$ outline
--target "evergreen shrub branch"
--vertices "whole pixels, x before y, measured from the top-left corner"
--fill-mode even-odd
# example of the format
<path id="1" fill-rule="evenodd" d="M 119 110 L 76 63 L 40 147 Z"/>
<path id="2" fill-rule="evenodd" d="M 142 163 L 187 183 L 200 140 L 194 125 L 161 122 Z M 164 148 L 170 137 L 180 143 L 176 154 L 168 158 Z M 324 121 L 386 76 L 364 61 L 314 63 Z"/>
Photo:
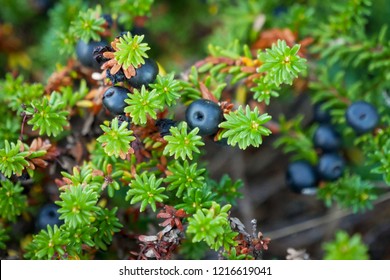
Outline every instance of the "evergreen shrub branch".
<path id="1" fill-rule="evenodd" d="M 165 136 L 164 138 L 168 143 L 164 149 L 164 153 L 174 157 L 176 159 L 180 158 L 185 161 L 187 158 L 191 160 L 193 159 L 193 153 L 200 153 L 199 147 L 204 145 L 201 136 L 197 135 L 199 129 L 195 128 L 188 133 L 187 124 L 186 122 L 181 122 L 178 127 L 171 127 L 170 129 L 171 135 Z"/>
<path id="2" fill-rule="evenodd" d="M 258 59 L 263 63 L 258 70 L 260 72 L 267 72 L 265 79 L 268 79 L 268 81 L 272 81 L 277 86 L 283 83 L 288 84 L 292 84 L 294 78 L 297 78 L 299 73 L 306 69 L 306 59 L 302 58 L 297 54 L 299 50 L 300 46 L 299 45 L 295 45 L 291 48 L 287 46 L 286 42 L 282 40 L 278 40 L 277 44 L 273 44 L 271 49 L 268 49 L 264 52 L 259 52 Z"/>
<path id="3" fill-rule="evenodd" d="M 130 114 L 134 123 L 138 125 L 146 124 L 148 117 L 155 119 L 157 118 L 156 110 L 160 110 L 163 108 L 163 104 L 161 101 L 160 96 L 155 89 L 150 91 L 145 88 L 145 86 L 142 86 L 141 90 L 134 89 L 134 91 L 132 94 L 128 94 L 129 99 L 124 100 L 129 106 L 125 107 L 125 112 Z"/>
<path id="4" fill-rule="evenodd" d="M 54 94 L 49 98 L 43 98 L 43 100 L 34 100 L 29 107 L 26 108 L 26 114 L 32 118 L 27 123 L 33 126 L 33 130 L 39 129 L 39 135 L 58 136 L 64 129 L 64 127 L 69 125 L 67 118 L 69 112 L 64 109 L 64 103 L 55 101 L 56 95 Z"/>
<path id="5" fill-rule="evenodd" d="M 140 64 L 144 64 L 145 62 L 144 58 L 148 58 L 147 52 L 150 48 L 147 43 L 142 42 L 144 38 L 144 35 L 138 36 L 139 35 L 132 36 L 129 32 L 119 38 L 119 42 L 116 45 L 117 49 L 118 49 L 115 53 L 115 59 L 119 62 L 125 70 L 131 66 L 137 68 Z"/>
<path id="6" fill-rule="evenodd" d="M 27 204 L 27 196 L 22 193 L 24 189 L 19 183 L 15 184 L 8 180 L 4 180 L 6 181 L 1 181 L 0 196 L 0 217 L 4 219 L 9 221 L 14 222 L 19 215 L 21 215 L 24 210 L 26 210 Z"/>
<path id="7" fill-rule="evenodd" d="M 105 22 L 104 18 L 101 15 L 101 7 L 96 5 L 96 9 L 89 9 L 86 11 L 80 11 L 78 17 L 71 24 L 72 31 L 75 37 L 79 38 L 85 42 L 89 42 L 90 40 L 99 41 L 100 39 L 100 33 L 104 31 L 104 29 L 102 26 Z"/>
<path id="8" fill-rule="evenodd" d="M 252 112 L 249 106 L 245 106 L 245 110 L 240 106 L 237 110 L 224 115 L 226 120 L 219 125 L 223 130 L 221 137 L 227 138 L 228 144 L 234 146 L 238 145 L 240 149 L 245 149 L 250 146 L 259 147 L 262 142 L 262 137 L 270 135 L 271 131 L 262 125 L 268 122 L 272 118 L 267 113 L 263 114 L 260 114 L 257 106 Z"/>
<path id="9" fill-rule="evenodd" d="M 175 161 L 172 165 L 168 167 L 169 174 L 164 180 L 164 182 L 168 183 L 168 190 L 173 190 L 177 189 L 176 194 L 177 197 L 181 197 L 184 192 L 188 192 L 195 189 L 202 187 L 204 183 L 204 177 L 201 175 L 205 172 L 205 168 L 197 169 L 197 162 L 190 165 L 188 161 L 184 161 L 182 165 L 179 161 Z"/>
<path id="10" fill-rule="evenodd" d="M 126 154 L 131 150 L 131 142 L 135 140 L 135 136 L 132 136 L 133 132 L 128 129 L 128 122 L 122 122 L 119 127 L 118 118 L 114 118 L 111 122 L 111 126 L 102 125 L 100 126 L 104 133 L 104 134 L 98 137 L 97 141 L 101 143 L 104 148 L 105 153 L 109 156 L 114 156 L 118 157 L 125 158 Z"/>
<path id="11" fill-rule="evenodd" d="M 156 212 L 156 203 L 161 203 L 169 197 L 164 194 L 165 188 L 160 186 L 163 180 L 162 178 L 157 179 L 153 173 L 149 177 L 145 171 L 140 175 L 136 175 L 134 179 L 130 183 L 130 190 L 128 190 L 126 196 L 126 200 L 130 200 L 130 204 L 134 204 L 141 201 L 140 212 L 144 211 L 149 204 L 153 211 Z"/>

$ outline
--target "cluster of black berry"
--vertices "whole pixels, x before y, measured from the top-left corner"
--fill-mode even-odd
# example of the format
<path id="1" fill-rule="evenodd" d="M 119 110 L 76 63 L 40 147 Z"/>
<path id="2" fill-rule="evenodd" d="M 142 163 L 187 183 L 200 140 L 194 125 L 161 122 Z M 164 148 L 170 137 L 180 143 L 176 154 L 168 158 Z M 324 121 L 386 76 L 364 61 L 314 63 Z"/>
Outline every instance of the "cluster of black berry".
<path id="1" fill-rule="evenodd" d="M 320 124 L 313 135 L 313 141 L 314 147 L 320 152 L 317 166 L 313 166 L 307 161 L 301 160 L 290 163 L 287 169 L 286 176 L 287 184 L 293 192 L 306 194 L 314 193 L 320 181 L 334 181 L 341 177 L 344 171 L 345 166 L 345 162 L 340 153 L 342 141 L 340 134 L 336 130 L 330 123 L 331 119 L 329 112 L 322 109 L 320 104 L 314 105 L 314 120 Z M 379 115 L 374 106 L 364 101 L 358 101 L 353 103 L 347 108 L 345 116 L 346 122 L 358 135 L 370 132 L 375 129 L 379 121 Z"/>

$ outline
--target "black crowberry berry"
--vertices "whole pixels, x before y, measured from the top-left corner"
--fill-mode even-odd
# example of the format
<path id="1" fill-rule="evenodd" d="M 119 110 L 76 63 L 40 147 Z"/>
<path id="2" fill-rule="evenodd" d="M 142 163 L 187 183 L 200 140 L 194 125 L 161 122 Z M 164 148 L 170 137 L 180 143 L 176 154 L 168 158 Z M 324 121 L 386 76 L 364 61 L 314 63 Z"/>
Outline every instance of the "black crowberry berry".
<path id="1" fill-rule="evenodd" d="M 149 84 L 154 82 L 159 71 L 157 63 L 153 60 L 149 58 L 145 58 L 145 63 L 140 66 L 140 67 L 136 69 L 136 75 L 127 80 L 132 87 L 136 88 L 140 88 L 144 85 L 146 88 Z"/>
<path id="2" fill-rule="evenodd" d="M 321 149 L 326 152 L 334 151 L 340 148 L 341 144 L 341 138 L 340 136 L 334 128 L 330 125 L 326 124 L 323 124 L 318 127 L 313 136 L 313 142 L 315 147 Z"/>
<path id="3" fill-rule="evenodd" d="M 288 186 L 293 192 L 300 193 L 317 188 L 318 178 L 315 169 L 309 162 L 302 160 L 301 160 L 290 163 L 288 166 L 286 174 L 286 181 Z"/>
<path id="4" fill-rule="evenodd" d="M 176 121 L 169 119 L 158 119 L 155 123 L 155 124 L 159 131 L 161 136 L 163 137 L 167 135 L 170 135 L 170 129 L 172 126 L 176 126 Z"/>
<path id="5" fill-rule="evenodd" d="M 331 117 L 330 114 L 328 110 L 324 110 L 322 106 L 322 103 L 318 103 L 314 105 L 313 110 L 313 120 L 320 123 L 328 123 L 331 121 Z"/>
<path id="6" fill-rule="evenodd" d="M 60 215 L 57 211 L 60 207 L 53 203 L 49 203 L 49 204 L 44 205 L 40 210 L 37 217 L 35 225 L 37 230 L 46 229 L 48 224 L 49 225 L 53 226 L 55 225 L 60 226 L 63 222 L 63 221 L 59 219 Z"/>
<path id="7" fill-rule="evenodd" d="M 186 121 L 191 129 L 192 129 L 198 126 L 199 130 L 198 134 L 203 136 L 215 134 L 219 129 L 218 125 L 222 122 L 223 118 L 223 113 L 221 108 L 216 103 L 209 100 L 203 99 L 198 100 L 194 101 L 190 104 L 186 110 L 185 117 L 186 117 Z"/>
<path id="8" fill-rule="evenodd" d="M 113 75 L 110 73 L 110 69 L 107 69 L 106 72 L 106 77 L 110 79 L 110 81 L 114 84 L 125 81 L 126 79 L 125 75 L 122 69 L 120 69 L 117 73 Z"/>
<path id="9" fill-rule="evenodd" d="M 93 54 L 93 59 L 100 65 L 109 60 L 109 59 L 104 57 L 103 54 L 105 52 L 111 52 L 115 50 L 110 46 L 98 46 L 94 48 L 93 51 L 92 56 Z"/>
<path id="10" fill-rule="evenodd" d="M 345 166 L 345 164 L 343 158 L 339 155 L 335 153 L 324 153 L 319 159 L 318 165 L 317 168 L 318 173 L 321 179 L 328 181 L 333 181 L 341 177 L 343 173 Z"/>
<path id="11" fill-rule="evenodd" d="M 98 47 L 106 46 L 108 42 L 102 41 L 97 42 L 95 41 L 91 41 L 87 43 L 83 40 L 79 40 L 76 46 L 76 54 L 78 59 L 83 66 L 91 68 L 98 71 L 100 70 L 100 66 L 94 58 L 94 57 L 93 53 L 95 48 Z"/>
<path id="12" fill-rule="evenodd" d="M 111 114 L 116 115 L 120 115 L 124 114 L 124 110 L 127 105 L 124 100 L 128 98 L 128 96 L 129 90 L 123 87 L 118 86 L 115 86 L 108 88 L 103 95 L 103 104 L 104 106 Z"/>
<path id="13" fill-rule="evenodd" d="M 357 133 L 361 134 L 372 131 L 377 125 L 379 121 L 379 116 L 377 111 L 375 107 L 369 103 L 362 101 L 358 101 L 353 103 L 347 108 L 346 115 L 346 120 L 349 126 L 351 126 L 355 131 Z"/>

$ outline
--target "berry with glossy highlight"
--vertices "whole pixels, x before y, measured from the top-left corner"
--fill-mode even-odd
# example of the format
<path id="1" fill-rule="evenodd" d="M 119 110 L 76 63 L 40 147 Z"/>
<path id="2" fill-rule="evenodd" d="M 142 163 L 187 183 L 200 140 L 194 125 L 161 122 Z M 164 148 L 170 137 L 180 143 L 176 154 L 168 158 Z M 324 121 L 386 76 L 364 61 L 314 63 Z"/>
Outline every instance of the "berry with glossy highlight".
<path id="1" fill-rule="evenodd" d="M 315 147 L 321 149 L 326 152 L 335 151 L 340 148 L 341 144 L 341 138 L 337 131 L 330 125 L 326 124 L 323 124 L 318 127 L 313 136 L 313 142 Z"/>
<path id="2" fill-rule="evenodd" d="M 149 84 L 154 82 L 156 78 L 159 71 L 157 63 L 153 60 L 149 58 L 145 58 L 145 63 L 140 66 L 140 67 L 136 69 L 136 75 L 128 79 L 128 83 L 133 87 L 136 88 L 140 88 L 143 86 L 147 87 Z"/>
<path id="3" fill-rule="evenodd" d="M 199 99 L 194 101 L 190 104 L 186 110 L 185 117 L 186 117 L 186 121 L 191 129 L 192 129 L 198 126 L 199 130 L 198 134 L 203 136 L 215 134 L 219 129 L 218 125 L 222 122 L 223 118 L 223 114 L 222 110 L 218 104 L 209 100 L 205 99 Z"/>
<path id="4" fill-rule="evenodd" d="M 328 181 L 334 181 L 341 177 L 344 171 L 345 167 L 345 163 L 342 157 L 339 155 L 335 153 L 324 153 L 319 159 L 318 165 L 317 168 L 318 173 L 321 179 Z"/>
<path id="5" fill-rule="evenodd" d="M 349 126 L 353 128 L 357 133 L 361 134 L 372 131 L 377 125 L 379 121 L 379 115 L 376 108 L 371 104 L 364 101 L 358 101 L 353 103 L 347 108 L 346 115 L 346 120 Z"/>
<path id="6" fill-rule="evenodd" d="M 94 56 L 94 52 L 95 48 L 99 47 L 103 47 L 107 45 L 107 42 L 103 41 L 95 42 L 97 41 L 92 41 L 88 42 L 88 43 L 82 40 L 79 40 L 76 46 L 76 54 L 78 59 L 83 66 L 87 67 L 92 68 L 97 71 L 100 71 L 100 67 L 99 63 L 95 60 Z"/>
<path id="7" fill-rule="evenodd" d="M 103 104 L 104 106 L 111 114 L 116 115 L 120 115 L 124 114 L 124 110 L 127 105 L 128 107 L 128 105 L 125 101 L 128 97 L 129 90 L 123 87 L 119 86 L 114 86 L 109 88 L 105 91 L 105 92 L 103 96 Z"/>
<path id="8" fill-rule="evenodd" d="M 301 160 L 290 163 L 287 168 L 286 177 L 287 186 L 294 192 L 298 193 L 302 193 L 308 190 L 312 190 L 316 188 L 318 181 L 318 177 L 315 169 L 308 161 Z"/>

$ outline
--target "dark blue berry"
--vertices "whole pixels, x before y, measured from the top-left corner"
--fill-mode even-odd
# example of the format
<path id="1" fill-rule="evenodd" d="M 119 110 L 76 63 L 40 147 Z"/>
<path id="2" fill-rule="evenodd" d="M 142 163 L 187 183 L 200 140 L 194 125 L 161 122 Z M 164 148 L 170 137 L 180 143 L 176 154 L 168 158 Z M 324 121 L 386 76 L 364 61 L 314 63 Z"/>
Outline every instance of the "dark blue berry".
<path id="1" fill-rule="evenodd" d="M 60 215 L 57 210 L 60 209 L 58 208 L 60 207 L 53 203 L 50 203 L 45 205 L 40 209 L 36 221 L 36 226 L 37 230 L 46 229 L 48 224 L 49 225 L 53 226 L 55 225 L 60 226 L 63 222 L 63 221 L 59 219 Z"/>
<path id="2" fill-rule="evenodd" d="M 117 73 L 113 75 L 110 73 L 110 69 L 107 69 L 106 72 L 106 77 L 110 79 L 110 81 L 114 84 L 125 81 L 126 79 L 126 78 L 122 69 L 120 69 Z"/>
<path id="3" fill-rule="evenodd" d="M 100 65 L 109 60 L 109 59 L 104 57 L 103 54 L 105 52 L 110 52 L 114 51 L 112 47 L 110 46 L 98 46 L 94 48 L 92 55 L 93 55 L 93 59 Z"/>
<path id="4" fill-rule="evenodd" d="M 103 14 L 102 17 L 106 22 L 107 26 L 107 28 L 111 28 L 113 26 L 114 22 L 112 16 L 109 14 Z"/>
<path id="5" fill-rule="evenodd" d="M 345 166 L 345 164 L 343 158 L 339 155 L 335 153 L 324 153 L 319 159 L 317 170 L 320 177 L 322 179 L 326 181 L 332 181 L 336 180 L 342 176 Z"/>
<path id="6" fill-rule="evenodd" d="M 140 88 L 143 86 L 147 87 L 149 84 L 154 82 L 156 78 L 159 71 L 157 63 L 153 60 L 146 57 L 145 62 L 145 63 L 140 66 L 140 67 L 136 69 L 136 75 L 127 80 L 132 87 L 136 88 Z"/>
<path id="7" fill-rule="evenodd" d="M 125 101 L 128 97 L 129 90 L 123 87 L 118 86 L 114 86 L 109 88 L 108 88 L 103 95 L 103 104 L 104 106 L 111 114 L 116 115 L 120 115 L 124 114 L 124 108 L 129 105 L 125 103 Z"/>
<path id="8" fill-rule="evenodd" d="M 98 71 L 100 70 L 100 66 L 98 62 L 94 59 L 94 49 L 98 47 L 103 47 L 107 45 L 107 42 L 103 41 L 95 42 L 97 41 L 91 41 L 87 43 L 83 40 L 79 40 L 76 46 L 76 54 L 78 59 L 83 66 L 91 68 Z"/>
<path id="9" fill-rule="evenodd" d="M 358 101 L 353 103 L 347 108 L 346 115 L 346 120 L 349 126 L 353 128 L 357 134 L 361 134 L 372 131 L 377 125 L 379 121 L 379 115 L 375 107 L 369 103 L 362 101 Z"/>
<path id="10" fill-rule="evenodd" d="M 170 128 L 174 126 L 176 126 L 176 121 L 169 119 L 158 119 L 155 124 L 159 131 L 161 136 L 163 137 L 171 134 L 170 132 Z"/>
<path id="11" fill-rule="evenodd" d="M 314 167 L 308 162 L 303 160 L 301 160 L 290 163 L 287 168 L 286 177 L 287 186 L 294 192 L 298 193 L 302 193 L 308 190 L 316 189 L 318 181 L 318 177 Z"/>
<path id="12" fill-rule="evenodd" d="M 313 142 L 315 147 L 321 149 L 326 152 L 335 151 L 340 148 L 341 144 L 341 138 L 340 136 L 334 128 L 330 125 L 326 124 L 323 124 L 318 127 L 313 136 Z"/>
<path id="13" fill-rule="evenodd" d="M 330 123 L 331 121 L 331 116 L 328 110 L 324 110 L 323 107 L 322 103 L 318 103 L 314 105 L 313 110 L 313 117 L 314 121 L 321 123 Z"/>
<path id="14" fill-rule="evenodd" d="M 218 104 L 209 100 L 203 99 L 198 99 L 190 104 L 186 110 L 185 117 L 186 117 L 186 121 L 191 129 L 192 129 L 198 126 L 199 130 L 198 134 L 203 136 L 215 134 L 219 129 L 218 125 L 222 122 L 223 118 L 223 114 L 222 110 Z"/>

